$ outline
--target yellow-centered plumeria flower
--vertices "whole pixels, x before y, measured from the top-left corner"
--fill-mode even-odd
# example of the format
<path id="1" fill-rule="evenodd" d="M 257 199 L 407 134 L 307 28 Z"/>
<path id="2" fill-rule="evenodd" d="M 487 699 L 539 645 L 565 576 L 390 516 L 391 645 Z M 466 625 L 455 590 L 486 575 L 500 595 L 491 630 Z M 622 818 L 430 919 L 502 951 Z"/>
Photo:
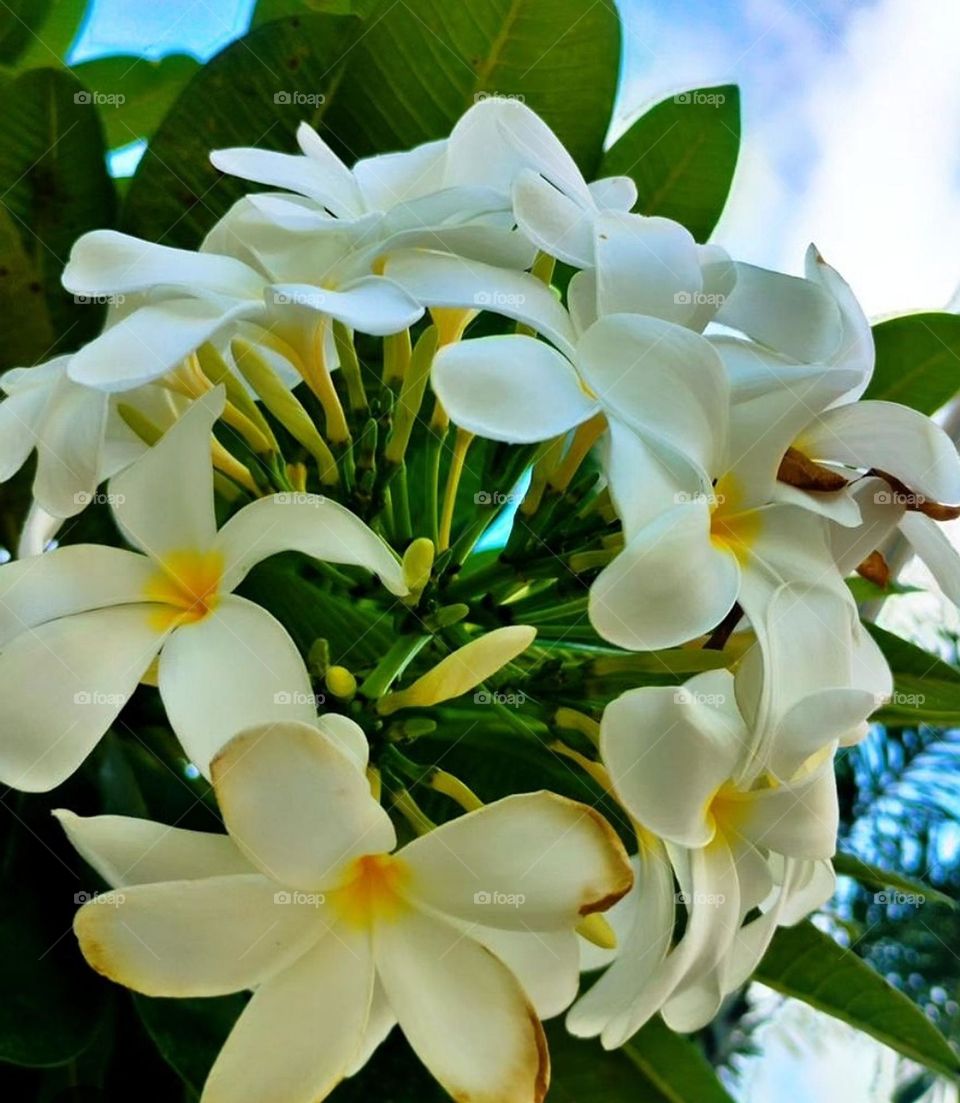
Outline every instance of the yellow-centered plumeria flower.
<path id="1" fill-rule="evenodd" d="M 215 996 L 251 988 L 255 991 L 213 1066 L 201 1098 L 206 1103 L 320 1103 L 341 1079 L 362 1067 L 396 1022 L 428 1069 L 455 1099 L 472 1103 L 540 1103 L 549 1083 L 549 1059 L 539 1018 L 559 1013 L 575 996 L 579 966 L 576 927 L 583 917 L 608 907 L 630 890 L 632 875 L 622 844 L 601 815 L 584 805 L 544 792 L 512 796 L 448 822 L 397 850 L 394 828 L 364 779 L 365 747 L 308 724 L 282 722 L 249 729 L 232 740 L 212 762 L 213 782 L 229 835 L 210 835 L 122 817 L 57 814 L 77 850 L 121 893 L 83 906 L 74 925 L 85 957 L 97 971 L 139 992 L 164 997 Z"/>
<path id="2" fill-rule="evenodd" d="M 119 528 L 136 552 L 100 545 L 69 546 L 0 567 L 0 721 L 6 734 L 0 752 L 0 775 L 5 783 L 30 791 L 50 789 L 72 774 L 104 733 L 159 654 L 157 682 L 170 721 L 190 757 L 204 773 L 213 754 L 242 727 L 275 719 L 313 720 L 316 710 L 308 672 L 292 640 L 270 613 L 232 592 L 256 563 L 280 551 L 295 550 L 331 562 L 362 566 L 376 573 L 393 595 L 407 594 L 400 562 L 387 545 L 347 508 L 314 494 L 280 494 L 258 500 L 235 513 L 218 533 L 214 516 L 211 429 L 225 402 L 221 387 L 195 402 L 154 447 L 108 484 L 108 500 Z"/>

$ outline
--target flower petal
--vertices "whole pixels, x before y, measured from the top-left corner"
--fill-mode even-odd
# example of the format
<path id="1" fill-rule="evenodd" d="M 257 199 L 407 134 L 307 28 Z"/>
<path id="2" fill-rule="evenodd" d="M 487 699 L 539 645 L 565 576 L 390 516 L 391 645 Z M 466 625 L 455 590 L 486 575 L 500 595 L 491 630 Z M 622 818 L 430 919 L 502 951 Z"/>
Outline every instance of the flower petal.
<path id="1" fill-rule="evenodd" d="M 316 713 L 315 699 L 303 660 L 283 626 L 264 609 L 234 594 L 222 598 L 216 608 L 201 620 L 175 628 L 160 656 L 158 685 L 169 720 L 189 757 L 207 777 L 211 759 L 237 732 L 254 725 L 291 721 L 315 722 Z"/>
<path id="2" fill-rule="evenodd" d="M 326 929 L 323 909 L 285 893 L 278 893 L 276 884 L 256 873 L 137 885 L 83 906 L 74 919 L 74 929 L 87 962 L 98 972 L 127 987 L 148 995 L 178 997 L 223 995 L 259 985 L 296 960 L 322 936 Z"/>
<path id="3" fill-rule="evenodd" d="M 287 1103 L 316 1103 L 326 1097 L 346 1074 L 361 1041 L 370 1012 L 374 980 L 374 964 L 369 939 L 341 928 L 329 931 L 302 957 L 260 985 L 240 1016 L 216 1060 L 203 1090 L 202 1103 L 261 1103 L 270 1098 Z"/>
<path id="4" fill-rule="evenodd" d="M 400 853 L 413 874 L 407 893 L 410 897 L 448 915 L 489 926 L 517 930 L 555 930 L 574 926 L 582 916 L 608 906 L 628 891 L 633 877 L 621 842 L 604 818 L 588 806 L 547 792 L 511 796 L 450 821 L 408 844 Z"/>
<path id="5" fill-rule="evenodd" d="M 29 792 L 46 791 L 61 783 L 77 769 L 109 727 L 134 690 L 162 644 L 165 631 L 152 621 L 150 605 L 98 609 L 51 621 L 21 633 L 5 646 L 0 656 L 0 729 L 5 733 L 0 749 L 0 777 L 4 783 Z"/>
<path id="6" fill-rule="evenodd" d="M 603 569 L 590 588 L 589 615 L 594 628 L 606 640 L 632 650 L 652 650 L 676 646 L 704 634 L 722 621 L 737 599 L 742 576 L 734 554 L 715 548 L 710 538 L 709 507 L 699 500 L 677 505 L 643 528 L 607 567 Z"/>
<path id="7" fill-rule="evenodd" d="M 579 956 L 578 937 L 573 930 L 539 932 L 510 930 L 470 923 L 466 928 L 467 934 L 489 950 L 515 975 L 541 1020 L 551 1018 L 565 1010 L 575 998 L 579 985 Z"/>
<path id="8" fill-rule="evenodd" d="M 741 838 L 759 848 L 775 851 L 789 857 L 811 859 L 824 859 L 832 857 L 836 850 L 839 815 L 836 783 L 833 770 L 833 759 L 831 754 L 825 764 L 801 781 L 751 793 L 738 802 L 739 810 L 735 825 L 730 829 L 734 838 Z"/>
<path id="9" fill-rule="evenodd" d="M 9 395 L 0 402 L 0 482 L 6 482 L 22 467 L 35 446 L 36 440 L 36 430 L 49 396 L 47 387 L 29 387 Z"/>
<path id="10" fill-rule="evenodd" d="M 748 745 L 748 734 L 736 706 L 732 674 L 723 669 L 696 676 L 680 687 L 645 687 L 624 693 L 605 708 L 601 723 L 601 754 L 620 799 L 633 818 L 655 834 L 685 847 L 700 847 L 709 843 L 716 831 L 709 805 L 715 793 L 734 773 Z"/>
<path id="11" fill-rule="evenodd" d="M 512 202 L 519 229 L 541 251 L 577 268 L 592 267 L 595 263 L 593 225 L 596 209 L 592 203 L 578 202 L 556 187 L 537 172 L 530 169 L 523 169 L 517 174 L 512 187 Z"/>
<path id="12" fill-rule="evenodd" d="M 90 501 L 101 477 L 108 399 L 102 392 L 81 386 L 65 378 L 57 385 L 45 409 L 37 441 L 37 467 L 33 488 L 34 497 L 52 515 L 67 518 L 79 513 Z"/>
<path id="13" fill-rule="evenodd" d="M 397 840 L 388 814 L 372 796 L 366 776 L 358 770 L 354 761 L 311 723 L 277 722 L 248 728 L 230 741 L 211 761 L 211 775 L 225 824 L 240 848 L 264 874 L 283 884 L 308 890 L 335 884 L 341 866 L 360 855 L 391 852 Z"/>
<path id="14" fill-rule="evenodd" d="M 453 1098 L 478 1103 L 542 1103 L 549 1082 L 549 1060 L 542 1028 L 518 981 L 496 957 L 457 928 L 413 910 L 399 921 L 379 924 L 375 931 L 375 951 L 378 975 L 406 1038 L 427 1068 Z"/>
<path id="15" fill-rule="evenodd" d="M 603 178 L 588 184 L 588 189 L 597 207 L 603 210 L 630 211 L 636 202 L 638 195 L 637 187 L 633 179 L 627 176 L 616 176 Z"/>
<path id="16" fill-rule="evenodd" d="M 86 862 L 112 887 L 180 880 L 190 880 L 256 872 L 228 835 L 194 831 L 127 816 L 107 815 L 81 817 L 66 809 L 55 809 L 52 814 L 58 819 L 70 842 Z"/>
<path id="17" fill-rule="evenodd" d="M 410 326 L 423 315 L 423 308 L 406 290 L 393 280 L 380 275 L 365 275 L 345 285 L 339 290 L 330 290 L 310 284 L 277 283 L 271 286 L 268 300 L 282 305 L 285 301 L 331 317 L 360 332 L 380 336 L 396 333 Z"/>
<path id="18" fill-rule="evenodd" d="M 225 396 L 222 385 L 197 399 L 153 447 L 109 483 L 114 515 L 126 538 L 154 559 L 161 560 L 170 552 L 205 551 L 212 546 L 216 535 L 213 494 L 213 471 L 210 451 L 212 426 L 224 409 Z"/>
<path id="19" fill-rule="evenodd" d="M 408 591 L 400 562 L 387 544 L 350 510 L 336 502 L 319 495 L 290 493 L 260 499 L 243 508 L 227 521 L 216 537 L 215 546 L 224 555 L 225 565 L 222 585 L 225 591 L 235 588 L 255 564 L 279 552 L 294 550 L 326 562 L 361 566 L 377 574 L 390 593 L 403 597 Z"/>
<path id="20" fill-rule="evenodd" d="M 928 568 L 945 596 L 956 605 L 960 605 L 960 553 L 941 528 L 932 519 L 917 512 L 905 512 L 898 527 L 915 552 Z"/>
<path id="21" fill-rule="evenodd" d="M 597 411 L 597 404 L 585 393 L 573 368 L 567 359 L 543 342 L 520 334 L 478 338 L 445 347 L 437 353 L 432 372 L 432 383 L 439 399 L 456 424 L 483 437 L 516 443 L 541 441 L 562 433 L 590 418 Z"/>

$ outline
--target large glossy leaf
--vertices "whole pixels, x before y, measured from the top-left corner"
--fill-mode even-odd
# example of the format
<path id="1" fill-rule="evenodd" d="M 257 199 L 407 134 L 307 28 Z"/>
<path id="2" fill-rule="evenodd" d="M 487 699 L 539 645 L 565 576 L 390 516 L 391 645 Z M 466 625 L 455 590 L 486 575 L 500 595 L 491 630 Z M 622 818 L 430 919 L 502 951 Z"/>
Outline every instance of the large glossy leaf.
<path id="1" fill-rule="evenodd" d="M 24 0 L 34 22 L 24 48 L 17 59 L 18 67 L 23 68 L 37 66 L 50 66 L 64 61 L 71 45 L 78 33 L 87 7 L 87 0 Z"/>
<path id="2" fill-rule="evenodd" d="M 643 214 L 669 217 L 684 224 L 699 241 L 707 240 L 724 208 L 736 166 L 740 141 L 740 110 L 738 87 L 727 85 L 688 91 L 663 100 L 638 119 L 605 154 L 598 175 L 628 175 L 636 182 L 639 194 L 636 210 Z"/>
<path id="3" fill-rule="evenodd" d="M 839 852 L 834 856 L 833 863 L 835 871 L 839 874 L 853 878 L 865 886 L 883 892 L 888 889 L 927 901 L 942 904 L 953 909 L 957 908 L 957 902 L 951 897 L 931 887 L 924 882 L 902 874 L 882 869 L 864 861 L 851 853 Z"/>
<path id="4" fill-rule="evenodd" d="M 445 136 L 462 113 L 482 95 L 520 97 L 549 123 L 590 178 L 598 163 L 612 110 L 619 69 L 620 26 L 614 5 L 590 0 L 477 0 L 456 5 L 444 0 L 381 0 L 357 44 L 343 81 L 325 119 L 331 137 L 349 158 L 399 149 Z"/>
<path id="5" fill-rule="evenodd" d="M 0 206 L 0 317 L 17 320 L 17 324 L 8 326 L 0 350 L 0 370 L 13 366 L 32 364 L 43 356 L 53 343 L 53 330 L 36 268 L 24 245 L 15 223 L 4 208 Z"/>
<path id="6" fill-rule="evenodd" d="M 885 655 L 894 675 L 894 698 L 873 716 L 877 721 L 895 726 L 914 725 L 923 722 L 944 726 L 960 723 L 960 669 L 902 638 L 873 625 L 867 625 L 868 629 Z"/>
<path id="7" fill-rule="evenodd" d="M 843 947 L 808 921 L 791 928 L 780 928 L 755 974 L 756 979 L 784 994 L 801 1000 L 853 1026 L 909 1058 L 937 1071 L 955 1077 L 960 1073 L 960 1062 L 945 1039 L 919 1007 L 903 993 L 894 988 L 851 950 Z"/>
<path id="8" fill-rule="evenodd" d="M 873 326 L 877 360 L 874 374 L 864 397 L 898 402 L 928 414 L 935 412 L 960 390 L 960 316 L 948 313 L 932 312 L 912 314 L 890 319 Z"/>
<path id="9" fill-rule="evenodd" d="M 89 91 L 101 114 L 105 127 L 108 145 L 112 148 L 151 136 L 182 89 L 199 68 L 199 63 L 189 55 L 173 54 L 158 61 L 132 56 L 113 56 L 82 63 L 73 68 L 73 72 Z"/>
<path id="10" fill-rule="evenodd" d="M 0 196 L 34 267 L 41 294 L 59 339 L 57 346 L 46 353 L 74 348 L 99 330 L 103 307 L 77 302 L 60 287 L 60 276 L 74 240 L 85 231 L 111 224 L 114 212 L 114 189 L 105 167 L 103 134 L 96 108 L 88 102 L 85 90 L 68 71 L 43 68 L 25 72 L 4 89 L 5 118 L 0 133 Z"/>
<path id="11" fill-rule="evenodd" d="M 213 224 L 251 185 L 220 175 L 209 162 L 210 150 L 243 144 L 294 152 L 297 125 L 303 120 L 319 125 L 341 80 L 345 64 L 353 57 L 348 48 L 362 24 L 355 18 L 320 14 L 284 19 L 261 26 L 217 55 L 190 80 L 157 130 L 134 176 L 123 208 L 122 227 L 131 233 L 183 247 L 195 247 Z"/>

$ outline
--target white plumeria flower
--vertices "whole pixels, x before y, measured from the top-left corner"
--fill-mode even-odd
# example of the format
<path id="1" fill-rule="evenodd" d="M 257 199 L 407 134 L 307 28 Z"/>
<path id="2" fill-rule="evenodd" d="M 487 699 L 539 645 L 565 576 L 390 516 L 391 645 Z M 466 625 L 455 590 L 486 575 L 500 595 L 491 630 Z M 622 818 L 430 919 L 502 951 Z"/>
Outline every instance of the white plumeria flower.
<path id="1" fill-rule="evenodd" d="M 392 594 L 407 594 L 401 566 L 388 546 L 357 517 L 339 504 L 311 495 L 274 495 L 242 508 L 217 532 L 214 514 L 210 431 L 224 404 L 222 387 L 197 400 L 152 449 L 108 484 L 108 496 L 117 525 L 137 552 L 99 545 L 74 545 L 0 567 L 0 722 L 7 733 L 0 749 L 0 775 L 5 783 L 29 791 L 50 789 L 68 777 L 94 748 L 159 653 L 158 684 L 170 722 L 192 760 L 204 772 L 219 747 L 245 724 L 277 718 L 314 719 L 313 693 L 304 663 L 283 627 L 263 609 L 232 593 L 255 564 L 282 550 L 296 550 L 326 561 L 362 566 L 378 574 Z"/>
<path id="2" fill-rule="evenodd" d="M 578 970 L 576 925 L 583 915 L 610 905 L 628 890 L 632 879 L 625 853 L 607 821 L 586 806 L 546 793 L 513 796 L 453 820 L 397 850 L 392 821 L 371 795 L 357 756 L 310 725 L 283 723 L 245 730 L 212 762 L 213 781 L 229 835 L 206 835 L 108 815 L 85 820 L 61 811 L 60 819 L 79 852 L 113 885 L 122 888 L 108 907 L 93 900 L 78 912 L 74 928 L 92 967 L 134 990 L 156 996 L 212 996 L 253 988 L 254 994 L 226 1041 L 203 1090 L 202 1103 L 316 1103 L 365 1063 L 396 1022 L 428 1069 L 454 1098 L 486 1103 L 541 1103 L 549 1083 L 549 1062 L 539 1016 L 558 1013 L 574 995 Z"/>
<path id="3" fill-rule="evenodd" d="M 74 246 L 62 280 L 69 291 L 89 295 L 123 295 L 131 303 L 101 335 L 72 356 L 70 378 L 107 391 L 125 390 L 163 376 L 204 343 L 220 341 L 243 323 L 262 331 L 267 346 L 274 332 L 304 361 L 310 364 L 323 346 L 325 323 L 332 318 L 355 330 L 381 336 L 404 330 L 422 315 L 422 307 L 394 281 L 369 273 L 321 282 L 322 275 L 308 283 L 290 283 L 291 274 L 269 270 L 248 252 L 246 260 L 212 251 L 195 252 L 151 243 L 115 231 L 101 230 L 83 235 Z M 339 240 L 335 247 L 341 255 L 345 244 Z"/>
<path id="4" fill-rule="evenodd" d="M 0 404 L 0 482 L 9 479 L 21 468 L 33 450 L 37 451 L 37 467 L 32 491 L 43 510 L 54 517 L 67 518 L 79 513 L 91 500 L 100 481 L 113 472 L 104 470 L 103 454 L 108 412 L 108 397 L 98 391 L 74 382 L 66 375 L 71 356 L 64 355 L 30 368 L 14 368 L 2 374 L 0 385 L 7 396 Z"/>
<path id="5" fill-rule="evenodd" d="M 893 477 L 892 483 L 873 480 L 831 493 L 817 489 L 817 471 L 805 487 L 801 470 L 795 487 L 782 488 L 781 494 L 808 508 L 822 510 L 840 495 L 856 499 L 863 515 L 863 524 L 851 532 L 835 535 L 844 570 L 852 570 L 898 529 L 929 568 L 948 597 L 960 604 L 960 557 L 934 519 L 923 512 L 925 506 L 960 505 L 960 459 L 955 445 L 939 425 L 919 412 L 892 402 L 858 399 L 869 383 L 876 359 L 870 325 L 845 281 L 811 247 L 806 258 L 808 280 L 821 286 L 834 298 L 842 323 L 843 341 L 829 361 L 834 370 L 832 387 L 828 375 L 817 402 L 808 402 L 807 416 L 789 444 L 793 455 L 831 473 L 842 483 L 876 471 Z M 779 395 L 795 387 L 811 368 L 751 344 L 719 337 L 715 343 L 730 373 L 735 416 L 749 416 L 756 421 L 773 414 Z"/>

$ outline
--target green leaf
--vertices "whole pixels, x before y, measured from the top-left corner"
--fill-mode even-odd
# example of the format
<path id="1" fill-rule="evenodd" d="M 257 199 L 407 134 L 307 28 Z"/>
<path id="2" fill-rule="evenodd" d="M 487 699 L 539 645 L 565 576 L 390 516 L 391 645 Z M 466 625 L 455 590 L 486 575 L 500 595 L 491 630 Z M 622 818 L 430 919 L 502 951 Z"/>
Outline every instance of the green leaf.
<path id="1" fill-rule="evenodd" d="M 287 17 L 305 14 L 326 14 L 343 15 L 359 13 L 361 8 L 371 8 L 375 6 L 374 0 L 259 0 L 254 10 L 250 26 L 257 27 L 268 22 Z"/>
<path id="2" fill-rule="evenodd" d="M 78 64 L 72 70 L 89 91 L 101 114 L 105 126 L 108 145 L 112 148 L 122 146 L 138 139 L 150 138 L 183 88 L 200 67 L 196 59 L 184 54 L 173 54 L 156 61 L 134 56 L 112 56 Z"/>
<path id="3" fill-rule="evenodd" d="M 864 861 L 855 855 L 840 851 L 834 856 L 833 863 L 836 873 L 853 878 L 868 887 L 880 890 L 892 889 L 901 893 L 919 897 L 925 902 L 940 903 L 953 909 L 957 909 L 957 903 L 952 897 L 931 887 L 924 882 L 898 873 L 885 870 Z"/>
<path id="4" fill-rule="evenodd" d="M 6 0 L 0 7 L 0 64 L 11 65 L 15 63 L 33 42 L 51 7 L 51 0 Z"/>
<path id="5" fill-rule="evenodd" d="M 247 996 L 243 994 L 209 998 L 167 999 L 131 994 L 140 1019 L 163 1057 L 193 1091 L 199 1094 L 215 1059 L 246 1002 Z"/>
<path id="6" fill-rule="evenodd" d="M 26 251 L 16 226 L 4 208 L 0 205 L 0 315 L 10 319 L 17 318 L 17 325 L 7 325 L 0 351 L 0 370 L 19 365 L 29 365 L 42 358 L 53 342 L 53 332 L 37 271 L 31 258 Z"/>
<path id="7" fill-rule="evenodd" d="M 867 629 L 879 645 L 891 668 L 894 679 L 894 698 L 874 714 L 873 719 L 877 722 L 899 727 L 915 725 L 924 721 L 944 728 L 960 722 L 960 669 L 927 652 L 914 644 L 872 624 L 867 624 Z"/>
<path id="8" fill-rule="evenodd" d="M 251 189 L 249 184 L 221 175 L 208 161 L 211 149 L 251 145 L 294 153 L 296 128 L 302 120 L 319 125 L 352 54 L 347 47 L 363 25 L 353 17 L 309 15 L 268 23 L 233 43 L 200 69 L 183 89 L 154 135 L 130 185 L 122 213 L 123 228 L 131 233 L 180 247 L 194 248 L 213 224 L 242 195 Z"/>
<path id="9" fill-rule="evenodd" d="M 708 239 L 722 212 L 731 186 L 740 146 L 740 114 L 739 89 L 732 84 L 689 91 L 660 102 L 635 122 L 606 153 L 599 168 L 598 176 L 627 175 L 635 181 L 639 194 L 636 210 L 642 214 L 668 217 L 685 225 L 700 243 Z"/>
<path id="10" fill-rule="evenodd" d="M 756 979 L 782 993 L 800 1000 L 855 1027 L 912 1060 L 951 1077 L 960 1075 L 960 1062 L 943 1036 L 910 998 L 894 988 L 851 950 L 844 947 L 806 921 L 794 927 L 780 928 L 755 974 Z"/>
<path id="11" fill-rule="evenodd" d="M 0 132 L 0 195 L 32 265 L 55 333 L 61 337 L 55 347 L 43 350 L 48 355 L 76 347 L 99 330 L 103 314 L 102 306 L 76 302 L 60 285 L 61 271 L 76 238 L 90 229 L 111 225 L 114 212 L 114 190 L 105 165 L 102 129 L 95 106 L 85 101 L 85 90 L 66 70 L 32 69 L 17 78 L 4 89 L 5 124 Z"/>
<path id="12" fill-rule="evenodd" d="M 960 315 L 930 312 L 912 314 L 887 320 L 874 326 L 873 332 L 876 349 L 876 367 L 864 398 L 897 402 L 927 414 L 932 414 L 954 396 L 960 388 Z"/>
<path id="13" fill-rule="evenodd" d="M 71 46 L 80 29 L 87 6 L 87 0 L 47 0 L 41 3 L 32 0 L 33 11 L 46 12 L 43 20 L 37 24 L 24 51 L 18 58 L 18 67 L 52 66 L 59 62 L 64 63 Z"/>
<path id="14" fill-rule="evenodd" d="M 590 179 L 599 161 L 613 106 L 620 63 L 620 23 L 614 5 L 583 0 L 475 0 L 468 4 L 452 4 L 445 0 L 382 0 L 358 42 L 325 122 L 331 139 L 347 156 L 357 157 L 405 148 L 446 136 L 461 114 L 484 94 L 520 97 L 551 126 Z"/>
<path id="15" fill-rule="evenodd" d="M 99 1029 L 104 990 L 82 962 L 68 929 L 55 928 L 46 909 L 29 889 L 15 889 L 4 884 L 0 915 L 0 1022 L 0 1061 L 31 1067 L 46 1067 L 70 1063 L 91 1044 Z"/>
<path id="16" fill-rule="evenodd" d="M 604 1051 L 596 1041 L 588 1042 L 568 1036 L 560 1023 L 546 1024 L 553 1068 L 551 1089 L 546 1100 L 561 1103 L 574 1099 L 579 1103 L 732 1103 L 732 1099 L 695 1043 L 672 1032 L 657 1018 L 649 1023 L 621 1050 Z"/>

